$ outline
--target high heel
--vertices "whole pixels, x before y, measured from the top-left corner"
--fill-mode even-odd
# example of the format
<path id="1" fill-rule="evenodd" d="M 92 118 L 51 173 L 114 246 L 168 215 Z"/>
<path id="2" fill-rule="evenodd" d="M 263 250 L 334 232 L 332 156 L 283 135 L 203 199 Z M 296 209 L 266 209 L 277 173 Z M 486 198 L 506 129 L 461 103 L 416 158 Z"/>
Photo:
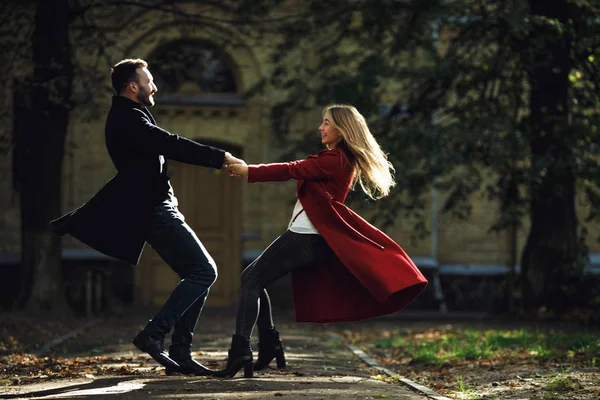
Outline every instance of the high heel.
<path id="1" fill-rule="evenodd" d="M 276 356 L 276 362 L 277 368 L 286 368 L 286 363 L 285 356 L 282 348 L 279 353 Z"/>
<path id="2" fill-rule="evenodd" d="M 283 348 L 283 344 L 280 338 L 279 333 L 276 329 L 272 328 L 260 331 L 259 332 L 259 344 L 258 342 L 259 351 L 257 360 L 254 365 L 254 370 L 258 371 L 267 367 L 273 359 L 276 359 L 277 368 L 286 368 L 286 362 Z"/>
<path id="3" fill-rule="evenodd" d="M 244 365 L 244 378 L 253 378 L 253 363 L 250 361 Z"/>
<path id="4" fill-rule="evenodd" d="M 253 378 L 253 363 L 252 352 L 249 339 L 243 337 L 236 334 L 233 334 L 231 348 L 228 353 L 228 358 L 225 369 L 214 372 L 214 376 L 231 378 L 235 376 L 240 369 L 244 368 L 244 378 Z"/>

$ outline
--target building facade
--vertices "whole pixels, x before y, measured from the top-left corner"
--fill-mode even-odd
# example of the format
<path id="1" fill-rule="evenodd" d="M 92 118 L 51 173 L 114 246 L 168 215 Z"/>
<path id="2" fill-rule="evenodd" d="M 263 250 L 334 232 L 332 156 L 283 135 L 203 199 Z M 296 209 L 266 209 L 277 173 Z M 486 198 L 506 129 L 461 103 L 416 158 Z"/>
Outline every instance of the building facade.
<path id="1" fill-rule="evenodd" d="M 141 22 L 113 33 L 116 45 L 105 49 L 112 64 L 124 58 L 142 58 L 148 61 L 158 87 L 155 105 L 151 110 L 160 126 L 175 134 L 223 148 L 251 163 L 276 162 L 283 150 L 272 134 L 270 116 L 272 103 L 281 96 L 277 89 L 264 84 L 275 69 L 270 57 L 279 39 L 275 34 L 272 38 L 253 39 L 225 24 L 203 28 L 197 25 L 183 26 L 173 17 L 156 12 L 145 15 Z M 228 176 L 222 171 L 169 162 L 169 169 L 174 190 L 187 221 L 213 256 L 219 268 L 219 277 L 209 297 L 208 306 L 231 306 L 236 302 L 241 270 L 286 229 L 294 203 L 295 182 L 250 184 Z M 384 229 L 425 269 L 441 266 L 452 267 L 457 271 L 507 271 L 519 260 L 526 236 L 527 226 L 515 232 L 490 233 L 489 229 L 498 213 L 498 205 L 486 199 L 483 192 L 474 196 L 470 219 L 459 221 L 439 212 L 446 193 L 432 190 L 430 209 L 424 219 L 432 234 L 421 240 L 410 239 L 414 222 L 399 217 L 393 227 Z M 75 55 L 91 71 L 105 80 L 89 90 L 84 74 L 75 78 L 79 91 L 94 90 L 98 106 L 91 110 L 83 105 L 72 112 L 68 133 L 68 145 L 63 168 L 63 212 L 70 210 L 86 202 L 115 172 L 104 146 L 104 120 L 111 102 L 109 67 L 89 54 L 89 49 L 75 47 Z M 131 280 L 134 301 L 140 304 L 161 304 L 179 279 L 147 245 L 139 266 L 134 268 Z M 0 159 L 0 251 L 6 260 L 16 260 L 20 247 L 18 194 L 13 190 L 11 180 L 11 154 Z M 291 135 L 314 128 L 316 142 L 322 104 L 296 119 Z M 64 254 L 77 254 L 82 262 L 102 256 L 68 236 L 63 241 Z M 594 239 L 600 231 L 590 226 L 589 245 L 592 252 L 600 252 L 600 246 Z M 371 212 L 366 204 L 352 204 L 360 214 L 368 216 Z M 298 61 L 317 55 L 302 54 Z M 289 292 L 282 290 L 282 296 L 289 299 Z"/>

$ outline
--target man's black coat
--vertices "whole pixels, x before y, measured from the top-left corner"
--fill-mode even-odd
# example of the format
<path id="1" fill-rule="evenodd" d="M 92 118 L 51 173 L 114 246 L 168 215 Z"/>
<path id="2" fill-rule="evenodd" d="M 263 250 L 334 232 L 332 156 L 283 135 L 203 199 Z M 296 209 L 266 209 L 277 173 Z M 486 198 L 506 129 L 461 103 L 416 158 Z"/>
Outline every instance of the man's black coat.
<path id="1" fill-rule="evenodd" d="M 225 152 L 170 133 L 158 127 L 153 117 L 147 109 L 136 102 L 120 96 L 114 96 L 111 108 L 107 117 L 105 133 L 107 149 L 118 173 L 108 182 L 84 205 L 51 222 L 54 229 L 60 235 L 69 234 L 98 251 L 133 264 L 137 264 L 145 243 L 153 207 L 168 199 L 173 195 L 168 176 L 166 159 L 218 169 L 223 165 Z"/>

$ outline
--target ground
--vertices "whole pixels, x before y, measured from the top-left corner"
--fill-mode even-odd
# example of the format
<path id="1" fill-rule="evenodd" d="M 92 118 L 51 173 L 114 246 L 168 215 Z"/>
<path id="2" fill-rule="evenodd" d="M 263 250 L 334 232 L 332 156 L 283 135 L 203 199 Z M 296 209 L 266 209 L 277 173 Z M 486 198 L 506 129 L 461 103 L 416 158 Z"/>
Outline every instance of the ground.
<path id="1" fill-rule="evenodd" d="M 548 400 L 561 399 L 600 400 L 600 336 L 598 331 L 570 323 L 517 320 L 495 317 L 482 319 L 416 320 L 406 321 L 374 320 L 366 324 L 337 325 L 331 328 L 344 337 L 344 341 L 356 345 L 378 360 L 381 365 L 450 398 L 463 399 L 531 399 Z M 390 381 L 388 377 L 381 378 Z"/>
<path id="2" fill-rule="evenodd" d="M 546 400 L 563 399 L 596 400 L 600 398 L 600 336 L 597 331 L 571 324 L 552 324 L 477 316 L 446 316 L 416 312 L 403 312 L 386 317 L 350 324 L 318 325 L 297 324 L 285 313 L 276 318 L 286 348 L 287 368 L 257 372 L 254 379 L 243 379 L 241 373 L 234 379 L 221 379 L 206 377 L 168 377 L 154 361 L 131 346 L 130 341 L 152 313 L 147 310 L 130 310 L 123 315 L 91 319 L 54 319 L 10 314 L 0 322 L 0 398 L 72 398 L 183 399 L 191 398 L 214 399 L 261 399 L 277 397 L 292 399 L 426 399 L 425 394 L 409 390 L 399 379 L 400 375 L 453 399 L 533 399 Z M 224 365 L 234 325 L 233 310 L 208 310 L 200 321 L 194 341 L 195 357 L 213 369 Z M 367 365 L 349 350 L 348 345 L 353 345 L 363 350 L 393 374 L 387 375 Z"/>
<path id="3" fill-rule="evenodd" d="M 93 320 L 34 321 L 14 314 L 3 321 L 0 329 L 3 344 L 0 374 L 0 398 L 74 398 L 181 399 L 188 398 L 211 399 L 261 399 L 279 397 L 294 399 L 372 399 L 388 398 L 417 400 L 426 398 L 401 385 L 375 379 L 377 372 L 360 361 L 342 344 L 327 338 L 327 327 L 295 324 L 287 318 L 279 325 L 286 348 L 287 369 L 270 368 L 264 372 L 256 372 L 254 379 L 243 379 L 241 371 L 235 379 L 220 379 L 208 377 L 165 376 L 163 369 L 145 354 L 138 351 L 130 344 L 130 340 L 143 325 L 146 318 L 146 313 L 144 317 L 131 315 Z M 194 339 L 195 358 L 212 368 L 224 366 L 234 324 L 231 311 L 222 314 L 213 313 L 202 318 Z M 78 334 L 70 337 L 43 354 L 38 354 L 49 341 L 58 337 L 67 337 L 82 326 L 86 327 Z"/>

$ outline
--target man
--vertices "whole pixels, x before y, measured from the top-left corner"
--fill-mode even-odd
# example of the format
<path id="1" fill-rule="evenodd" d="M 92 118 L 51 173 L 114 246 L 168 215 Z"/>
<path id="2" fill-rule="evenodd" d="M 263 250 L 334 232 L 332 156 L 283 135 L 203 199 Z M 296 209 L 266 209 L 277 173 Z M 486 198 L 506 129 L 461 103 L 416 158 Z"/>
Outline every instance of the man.
<path id="1" fill-rule="evenodd" d="M 191 357 L 191 344 L 194 330 L 210 288 L 218 276 L 215 263 L 177 208 L 178 204 L 169 180 L 166 159 L 213 168 L 221 168 L 240 161 L 225 151 L 172 134 L 160 128 L 147 108 L 154 105 L 153 95 L 158 91 L 146 62 L 140 59 L 125 59 L 113 66 L 111 77 L 115 94 L 106 122 L 105 134 L 107 150 L 118 172 L 87 204 L 51 222 L 60 235 L 69 234 L 101 252 L 136 265 L 145 244 L 149 243 L 169 266 L 180 276 L 181 280 L 161 309 L 132 341 L 134 345 L 151 356 L 166 368 L 167 374 L 178 373 L 200 375 L 208 375 L 210 371 Z M 162 343 L 172 329 L 172 343 L 167 354 Z"/>

